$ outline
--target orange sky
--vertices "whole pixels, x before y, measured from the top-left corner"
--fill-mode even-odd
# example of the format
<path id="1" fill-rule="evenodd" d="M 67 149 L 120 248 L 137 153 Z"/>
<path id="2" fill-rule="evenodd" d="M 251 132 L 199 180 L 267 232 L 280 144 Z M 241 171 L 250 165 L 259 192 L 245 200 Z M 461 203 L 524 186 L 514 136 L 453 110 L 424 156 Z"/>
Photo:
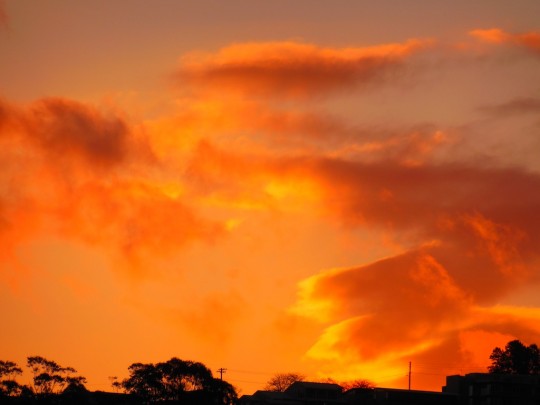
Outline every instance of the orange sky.
<path id="1" fill-rule="evenodd" d="M 241 1 L 51 1 L 9 0 L 0 2 L 0 270 L 0 300 L 4 316 L 0 344 L 0 359 L 25 363 L 26 356 L 41 355 L 86 375 L 90 389 L 110 390 L 109 376 L 125 377 L 130 363 L 164 361 L 174 356 L 228 369 L 225 377 L 245 394 L 261 388 L 274 372 L 297 371 L 313 379 L 370 379 L 380 386 L 405 388 L 409 360 L 413 365 L 413 388 L 440 390 L 445 375 L 486 370 L 492 348 L 511 339 L 540 343 L 538 283 L 540 263 L 540 49 L 539 2 L 532 0 L 510 5 L 507 1 L 412 1 L 407 3 L 354 1 L 245 2 Z"/>

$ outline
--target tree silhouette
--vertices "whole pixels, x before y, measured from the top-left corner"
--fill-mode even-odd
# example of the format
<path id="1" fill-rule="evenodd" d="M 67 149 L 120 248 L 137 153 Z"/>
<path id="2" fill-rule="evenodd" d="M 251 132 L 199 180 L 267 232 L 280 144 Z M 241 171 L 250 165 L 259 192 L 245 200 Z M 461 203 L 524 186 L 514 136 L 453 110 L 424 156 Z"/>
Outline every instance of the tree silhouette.
<path id="1" fill-rule="evenodd" d="M 328 377 L 320 380 L 320 382 L 332 384 L 336 384 L 342 387 L 343 391 L 346 391 L 355 388 L 367 388 L 365 389 L 375 388 L 375 384 L 369 380 L 363 379 L 359 379 L 347 381 L 338 381 Z"/>
<path id="2" fill-rule="evenodd" d="M 153 399 L 157 400 L 162 399 L 162 387 L 161 380 L 162 378 L 155 366 L 152 364 L 134 363 L 128 367 L 129 374 L 130 376 L 122 382 L 122 386 L 126 392 L 133 394 L 143 399 L 145 403 L 150 403 Z"/>
<path id="3" fill-rule="evenodd" d="M 200 362 L 184 361 L 177 358 L 173 358 L 163 363 L 158 363 L 156 367 L 162 375 L 165 390 L 169 399 L 178 399 L 178 393 L 188 391 L 201 390 L 207 388 L 213 378 L 210 370 Z"/>
<path id="4" fill-rule="evenodd" d="M 109 379 L 111 381 L 111 385 L 113 388 L 115 392 L 119 392 L 122 387 L 122 382 L 118 380 L 118 377 L 116 376 L 110 376 Z"/>
<path id="5" fill-rule="evenodd" d="M 216 405 L 235 405 L 238 401 L 238 395 L 235 389 L 232 385 L 227 382 L 217 378 L 213 378 L 211 382 L 206 389 L 208 391 L 210 399 L 209 403 Z"/>
<path id="6" fill-rule="evenodd" d="M 83 382 L 87 381 L 82 377 L 69 377 L 68 382 L 66 388 L 62 391 L 61 395 L 61 399 L 60 403 L 65 404 L 79 404 L 77 405 L 88 403 L 88 400 L 87 400 L 89 392 L 84 385 Z"/>
<path id="7" fill-rule="evenodd" d="M 114 388 L 122 389 L 131 396 L 116 393 L 90 392 L 85 388 L 86 378 L 76 374 L 76 370 L 71 367 L 62 367 L 57 363 L 40 356 L 29 356 L 27 360 L 27 366 L 33 374 L 33 387 L 21 385 L 14 378 L 22 373 L 22 369 L 14 362 L 0 360 L 0 404 L 63 404 L 95 405 L 99 403 L 118 404 L 132 404 L 175 403 L 186 405 L 237 405 L 238 396 L 235 388 L 227 382 L 213 377 L 212 372 L 202 363 L 172 358 L 168 361 L 155 364 L 133 363 L 129 368 L 129 377 L 120 382 L 117 377 L 109 377 Z"/>
<path id="8" fill-rule="evenodd" d="M 272 391 L 281 392 L 285 391 L 289 386 L 295 382 L 304 380 L 305 376 L 301 374 L 297 373 L 278 373 L 273 376 L 268 381 L 264 389 L 268 391 Z"/>
<path id="9" fill-rule="evenodd" d="M 181 360 L 177 358 L 172 358 L 165 362 L 154 364 L 135 363 L 128 367 L 129 377 L 120 382 L 125 391 L 141 398 L 144 403 L 152 403 L 163 401 L 195 402 L 199 404 L 208 404 L 223 405 L 236 403 L 237 393 L 230 384 L 213 378 L 211 371 L 201 363 Z"/>
<path id="10" fill-rule="evenodd" d="M 69 384 L 83 385 L 87 380 L 81 376 L 75 376 L 76 370 L 71 367 L 62 367 L 54 361 L 48 360 L 40 356 L 31 356 L 27 358 L 27 366 L 31 369 L 33 376 L 34 392 L 39 395 L 45 395 L 58 394 Z"/>
<path id="11" fill-rule="evenodd" d="M 22 374 L 22 370 L 16 363 L 9 361 L 4 361 L 0 360 L 0 396 L 18 396 L 24 391 L 24 387 L 15 381 L 15 376 Z"/>
<path id="12" fill-rule="evenodd" d="M 16 363 L 9 361 L 4 361 L 0 360 L 0 378 L 8 377 L 6 378 L 11 379 L 16 375 L 20 375 L 22 374 L 22 370 Z"/>
<path id="13" fill-rule="evenodd" d="M 529 346 L 525 346 L 520 340 L 514 340 L 507 343 L 504 349 L 497 347 L 493 350 L 490 356 L 492 363 L 488 368 L 490 373 L 505 374 L 540 374 L 540 351 L 536 344 L 532 344 Z"/>
<path id="14" fill-rule="evenodd" d="M 368 380 L 362 379 L 359 379 L 355 380 L 338 383 L 342 387 L 344 391 L 355 388 L 367 388 L 365 389 L 375 388 L 375 384 L 372 382 Z"/>

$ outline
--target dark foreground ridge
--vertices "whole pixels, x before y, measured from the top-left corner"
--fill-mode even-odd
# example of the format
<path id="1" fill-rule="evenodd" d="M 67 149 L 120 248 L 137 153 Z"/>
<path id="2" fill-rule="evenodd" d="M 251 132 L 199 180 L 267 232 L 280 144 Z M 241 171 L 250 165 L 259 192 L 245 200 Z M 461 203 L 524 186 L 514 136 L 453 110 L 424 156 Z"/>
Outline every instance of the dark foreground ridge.
<path id="1" fill-rule="evenodd" d="M 301 381 L 295 382 L 283 392 L 260 390 L 251 395 L 244 395 L 239 400 L 230 398 L 226 399 L 208 395 L 201 391 L 186 392 L 183 397 L 175 400 L 149 400 L 133 394 L 81 390 L 75 391 L 66 391 L 58 395 L 35 397 L 0 397 L 0 404 L 17 405 L 69 405 L 73 404 L 90 405 L 136 405 L 159 404 L 208 405 L 536 405 L 540 404 L 540 375 L 531 375 L 474 373 L 463 376 L 455 375 L 446 377 L 446 383 L 441 392 L 385 388 L 353 388 L 345 391 L 339 384 Z"/>
<path id="2" fill-rule="evenodd" d="M 93 392 L 90 391 L 82 392 L 74 393 L 64 393 L 55 395 L 23 398 L 25 397 L 0 397 L 0 404 L 13 405 L 114 405 L 137 405 L 160 404 L 204 405 L 232 405 L 237 404 L 237 400 L 234 402 L 221 401 L 205 392 L 197 391 L 186 392 L 182 399 L 172 400 L 149 401 L 135 394 L 117 393 L 97 391 Z"/>
<path id="3" fill-rule="evenodd" d="M 447 376 L 446 383 L 441 392 L 411 390 L 387 388 L 355 388 L 343 391 L 341 386 L 334 384 L 310 382 L 296 382 L 283 392 L 269 391 L 257 391 L 252 395 L 245 395 L 240 398 L 240 405 L 540 405 L 540 376 L 535 375 L 502 374 L 484 373 Z"/>

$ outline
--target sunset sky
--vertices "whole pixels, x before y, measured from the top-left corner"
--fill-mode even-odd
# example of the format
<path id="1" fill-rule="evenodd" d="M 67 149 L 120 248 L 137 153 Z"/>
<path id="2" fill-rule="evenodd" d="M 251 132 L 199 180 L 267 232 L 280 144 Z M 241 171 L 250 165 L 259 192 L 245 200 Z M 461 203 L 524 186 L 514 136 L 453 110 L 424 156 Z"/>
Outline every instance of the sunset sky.
<path id="1" fill-rule="evenodd" d="M 412 388 L 440 390 L 446 375 L 486 370 L 492 348 L 516 338 L 527 344 L 540 343 L 540 8 L 539 0 L 282 1 L 0 0 L 0 303 L 2 310 L 0 358 L 25 365 L 26 356 L 40 355 L 76 369 L 88 379 L 89 389 L 111 390 L 109 376 L 126 377 L 130 363 L 165 361 L 172 357 L 203 362 L 213 370 L 228 368 L 224 377 L 246 395 L 262 388 L 274 372 L 299 372 L 311 379 L 369 379 L 379 386 L 406 388 L 409 360 L 413 367 Z"/>

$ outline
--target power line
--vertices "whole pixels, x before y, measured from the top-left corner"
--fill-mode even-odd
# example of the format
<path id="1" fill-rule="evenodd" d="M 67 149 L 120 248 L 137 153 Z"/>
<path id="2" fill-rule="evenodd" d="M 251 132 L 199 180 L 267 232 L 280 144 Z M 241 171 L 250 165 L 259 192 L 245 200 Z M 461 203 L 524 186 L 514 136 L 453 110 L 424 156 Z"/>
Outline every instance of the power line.
<path id="1" fill-rule="evenodd" d="M 228 379 L 228 381 L 233 382 L 249 383 L 252 384 L 258 384 L 262 385 L 266 383 L 265 382 L 259 381 L 250 381 L 244 380 L 232 379 Z"/>
<path id="2" fill-rule="evenodd" d="M 229 369 L 229 371 L 240 373 L 250 374 L 265 375 L 271 376 L 272 375 L 277 374 L 274 372 L 269 372 L 253 371 L 243 370 L 233 369 Z"/>

